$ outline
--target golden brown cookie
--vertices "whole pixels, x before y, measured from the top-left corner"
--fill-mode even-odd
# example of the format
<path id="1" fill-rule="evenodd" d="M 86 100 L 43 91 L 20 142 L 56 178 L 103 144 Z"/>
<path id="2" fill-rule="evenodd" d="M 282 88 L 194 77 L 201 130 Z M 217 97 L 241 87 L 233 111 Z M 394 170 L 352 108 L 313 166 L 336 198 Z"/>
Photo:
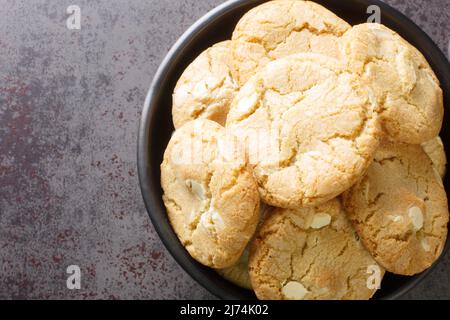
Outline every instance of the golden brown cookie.
<path id="1" fill-rule="evenodd" d="M 295 208 L 323 203 L 337 196 L 354 184 L 368 167 L 378 146 L 380 132 L 378 115 L 372 110 L 376 107 L 370 100 L 369 91 L 361 85 L 357 76 L 345 71 L 337 60 L 322 55 L 310 54 L 297 54 L 271 62 L 248 81 L 235 97 L 231 106 L 227 121 L 227 128 L 246 143 L 250 158 L 259 187 L 260 194 L 264 202 L 273 206 L 287 208 Z"/>
<path id="2" fill-rule="evenodd" d="M 344 32 L 350 28 L 349 24 L 330 11 L 318 4 L 310 1 L 290 0 L 277 0 L 267 2 L 254 8 L 245 14 L 238 23 L 233 33 L 232 52 L 233 57 L 232 64 L 232 72 L 238 83 L 242 86 L 254 74 L 269 62 L 295 53 L 310 52 L 323 54 L 333 57 L 339 57 L 339 50 L 338 39 Z"/>
<path id="3" fill-rule="evenodd" d="M 187 122 L 199 118 L 213 120 L 224 126 L 226 119 L 230 104 L 236 92 L 239 88 L 233 79 L 230 71 L 231 53 L 230 49 L 231 41 L 225 41 L 217 44 L 206 50 L 197 57 L 186 69 L 178 81 L 173 94 L 173 100 L 172 115 L 175 128 L 178 128 Z"/>
<path id="4" fill-rule="evenodd" d="M 435 138 L 422 144 L 424 150 L 433 162 L 434 167 L 437 171 L 441 178 L 445 177 L 447 161 L 446 155 L 445 151 L 444 146 L 440 137 Z"/>
<path id="5" fill-rule="evenodd" d="M 223 269 L 217 269 L 216 271 L 223 277 L 234 284 L 243 288 L 247 289 L 252 290 L 252 287 L 248 270 L 248 263 L 249 253 L 252 242 L 251 240 L 236 264 L 230 267 Z M 274 209 L 262 203 L 260 205 L 260 220 L 257 226 L 260 226 L 263 222 L 268 213 Z"/>
<path id="6" fill-rule="evenodd" d="M 252 287 L 248 271 L 249 246 L 247 246 L 241 256 L 236 263 L 232 266 L 227 268 L 221 269 L 216 269 L 217 273 L 230 282 L 236 285 L 245 289 L 252 290 Z"/>
<path id="7" fill-rule="evenodd" d="M 247 162 L 244 151 L 234 137 L 226 133 L 225 129 L 215 122 L 201 119 L 187 123 L 174 133 L 164 154 L 164 160 L 161 166 L 161 183 L 164 193 L 163 198 L 171 224 L 180 240 L 194 259 L 207 266 L 215 268 L 226 268 L 236 263 L 254 234 L 259 218 L 259 197 L 257 187 L 253 177 L 252 171 Z"/>
<path id="8" fill-rule="evenodd" d="M 438 80 L 425 58 L 418 50 L 408 43 L 396 33 L 383 25 L 372 23 L 366 23 L 355 26 L 344 34 L 341 40 L 344 56 L 347 57 L 349 70 L 361 76 L 362 80 L 371 87 L 380 105 L 379 111 L 383 120 L 383 128 L 392 140 L 405 143 L 420 144 L 434 138 L 439 134 L 443 119 L 443 94 Z"/>
<path id="9" fill-rule="evenodd" d="M 390 272 L 403 275 L 413 275 L 421 272 L 428 268 L 435 262 L 442 252 L 447 236 L 447 225 L 449 218 L 446 194 L 441 179 L 434 169 L 431 161 L 420 145 L 408 145 L 390 142 L 384 142 L 376 154 L 373 164 L 369 167 L 367 175 L 357 184 L 344 195 L 344 202 L 348 215 L 364 244 L 377 261 Z"/>
<path id="10" fill-rule="evenodd" d="M 315 207 L 292 210 L 284 209 L 277 209 L 268 217 L 259 231 L 251 249 L 249 264 L 249 269 L 251 281 L 258 299 L 275 300 L 316 300 L 335 299 L 339 300 L 356 299 L 368 299 L 372 297 L 385 272 L 378 265 L 359 241 L 344 212 L 340 203 L 336 198 L 324 204 Z"/>

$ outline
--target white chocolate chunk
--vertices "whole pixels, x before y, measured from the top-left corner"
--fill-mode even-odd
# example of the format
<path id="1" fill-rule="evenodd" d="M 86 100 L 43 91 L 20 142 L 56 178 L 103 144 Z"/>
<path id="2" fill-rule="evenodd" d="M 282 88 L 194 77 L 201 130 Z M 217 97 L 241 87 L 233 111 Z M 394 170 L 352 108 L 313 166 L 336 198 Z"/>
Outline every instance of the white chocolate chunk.
<path id="1" fill-rule="evenodd" d="M 239 101 L 237 108 L 238 112 L 244 116 L 248 114 L 253 110 L 257 103 L 259 98 L 257 93 L 253 93 L 250 97 L 247 97 Z"/>
<path id="2" fill-rule="evenodd" d="M 190 190 L 192 193 L 196 195 L 199 199 L 200 200 L 205 200 L 206 198 L 205 193 L 205 189 L 202 184 L 192 180 L 186 180 L 186 185 Z"/>
<path id="3" fill-rule="evenodd" d="M 423 225 L 423 214 L 420 208 L 419 208 L 415 206 L 408 209 L 408 216 L 409 216 L 413 225 L 415 231 L 422 229 Z"/>
<path id="4" fill-rule="evenodd" d="M 193 97 L 198 100 L 206 99 L 209 95 L 209 91 L 207 85 L 205 81 L 200 81 L 194 88 L 193 92 L 192 93 Z"/>
<path id="5" fill-rule="evenodd" d="M 282 289 L 282 293 L 286 299 L 293 300 L 299 300 L 303 299 L 308 292 L 308 291 L 301 283 L 294 281 L 289 281 Z"/>
<path id="6" fill-rule="evenodd" d="M 212 210 L 210 214 L 211 214 L 211 218 L 214 223 L 214 225 L 218 228 L 224 228 L 225 225 L 223 220 L 221 216 L 216 210 Z"/>
<path id="7" fill-rule="evenodd" d="M 428 239 L 423 238 L 421 241 L 421 245 L 424 250 L 424 251 L 428 252 L 432 249 L 431 248 L 427 240 Z"/>
<path id="8" fill-rule="evenodd" d="M 319 214 L 315 214 L 313 218 L 310 226 L 314 229 L 320 229 L 330 224 L 331 222 L 331 217 L 329 214 L 325 213 L 317 213 Z"/>
<path id="9" fill-rule="evenodd" d="M 179 87 L 176 93 L 173 97 L 174 101 L 173 106 L 177 108 L 179 108 L 184 105 L 183 104 L 185 101 L 189 99 L 190 91 L 189 86 L 184 85 Z"/>
<path id="10" fill-rule="evenodd" d="M 399 222 L 403 220 L 403 217 L 399 215 L 388 215 L 388 218 L 394 222 Z"/>
<path id="11" fill-rule="evenodd" d="M 211 220 L 211 216 L 209 214 L 205 213 L 203 215 L 202 213 L 200 220 L 200 224 L 206 229 L 213 229 L 214 227 L 213 222 Z"/>
<path id="12" fill-rule="evenodd" d="M 219 213 L 214 207 L 214 204 L 212 200 L 209 208 L 206 212 L 205 211 L 201 217 L 200 221 L 205 228 L 210 229 L 212 228 L 216 230 L 219 229 L 223 229 L 225 225 L 224 221 Z"/>

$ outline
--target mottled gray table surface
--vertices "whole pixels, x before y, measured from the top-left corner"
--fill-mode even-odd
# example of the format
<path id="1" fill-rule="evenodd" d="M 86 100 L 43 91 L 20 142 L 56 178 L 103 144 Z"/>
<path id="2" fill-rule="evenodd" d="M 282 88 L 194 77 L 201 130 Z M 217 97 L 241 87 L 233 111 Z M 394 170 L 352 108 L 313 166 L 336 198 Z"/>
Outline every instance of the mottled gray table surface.
<path id="1" fill-rule="evenodd" d="M 141 109 L 148 87 L 157 67 L 173 43 L 193 22 L 222 1 L 218 0 L 137 0 L 131 1 L 109 0 L 51 0 L 0 0 L 0 298 L 64 298 L 179 299 L 183 298 L 210 299 L 214 297 L 188 276 L 177 264 L 163 246 L 149 220 L 141 198 L 136 169 L 136 138 Z M 447 52 L 450 33 L 450 0 L 388 0 L 390 4 L 405 13 L 424 29 L 443 51 Z M 450 255 L 446 255 L 432 275 L 408 294 L 405 298 L 450 298 Z M 66 268 L 70 265 L 79 265 L 82 273 L 81 290 L 69 290 L 66 286 Z M 81 8 L 81 30 L 68 30 L 66 8 L 74 3 Z"/>

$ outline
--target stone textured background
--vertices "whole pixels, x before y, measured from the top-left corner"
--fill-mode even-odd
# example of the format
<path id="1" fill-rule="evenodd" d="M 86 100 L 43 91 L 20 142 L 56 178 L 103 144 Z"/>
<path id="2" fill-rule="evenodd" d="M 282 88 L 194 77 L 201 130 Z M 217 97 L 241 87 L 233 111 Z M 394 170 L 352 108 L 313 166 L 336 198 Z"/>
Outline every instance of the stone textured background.
<path id="1" fill-rule="evenodd" d="M 141 109 L 149 84 L 158 65 L 176 39 L 197 19 L 223 1 L 219 0 L 136 0 L 132 1 L 106 0 L 89 1 L 85 0 L 0 0 L 0 298 L 25 298 L 29 299 L 58 298 L 176 299 L 185 298 L 209 299 L 214 297 L 192 280 L 177 264 L 164 248 L 150 223 L 140 195 L 135 161 L 137 132 Z M 388 2 L 414 20 L 447 52 L 450 30 L 450 0 L 389 0 Z M 405 298 L 450 298 L 450 255 L 446 255 L 432 275 Z M 66 266 L 77 264 L 82 268 L 82 289 L 77 291 L 66 290 Z M 66 29 L 66 8 L 71 4 L 80 5 L 82 12 L 82 27 L 79 32 Z"/>

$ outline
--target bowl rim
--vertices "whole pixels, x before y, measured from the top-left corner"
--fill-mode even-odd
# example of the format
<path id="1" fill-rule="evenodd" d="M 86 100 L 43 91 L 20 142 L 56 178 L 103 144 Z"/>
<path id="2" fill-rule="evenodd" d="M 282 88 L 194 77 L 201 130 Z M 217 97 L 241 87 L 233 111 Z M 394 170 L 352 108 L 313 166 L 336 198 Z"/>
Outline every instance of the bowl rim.
<path id="1" fill-rule="evenodd" d="M 174 247 L 172 241 L 165 236 L 166 232 L 174 233 L 173 229 L 168 230 L 153 213 L 158 210 L 154 203 L 161 200 L 156 194 L 155 186 L 151 182 L 150 153 L 151 129 L 155 121 L 155 115 L 152 111 L 159 90 L 167 80 L 167 72 L 176 61 L 177 56 L 190 44 L 193 39 L 218 18 L 243 6 L 259 2 L 261 0 L 228 0 L 213 9 L 200 18 L 184 32 L 171 48 L 160 64 L 153 78 L 144 103 L 138 130 L 137 153 L 137 165 L 138 175 L 141 192 L 147 212 L 158 235 L 165 247 L 180 266 L 198 283 L 215 296 L 222 299 L 234 298 L 226 293 L 218 284 L 212 283 L 207 284 L 203 277 L 200 277 L 200 273 L 195 271 L 198 267 L 193 259 L 185 259 Z M 408 25 L 408 31 L 429 47 L 433 48 L 433 59 L 437 60 L 436 64 L 445 66 L 445 70 L 441 73 L 445 79 L 440 81 L 450 86 L 450 64 L 442 51 L 424 31 L 411 20 L 396 9 L 379 0 L 352 0 L 365 5 L 378 5 L 385 16 L 395 17 L 396 24 Z M 450 247 L 450 238 L 448 238 L 444 249 L 438 260 L 429 268 L 423 272 L 410 278 L 406 283 L 381 299 L 386 300 L 398 299 L 411 290 L 432 272 Z"/>

